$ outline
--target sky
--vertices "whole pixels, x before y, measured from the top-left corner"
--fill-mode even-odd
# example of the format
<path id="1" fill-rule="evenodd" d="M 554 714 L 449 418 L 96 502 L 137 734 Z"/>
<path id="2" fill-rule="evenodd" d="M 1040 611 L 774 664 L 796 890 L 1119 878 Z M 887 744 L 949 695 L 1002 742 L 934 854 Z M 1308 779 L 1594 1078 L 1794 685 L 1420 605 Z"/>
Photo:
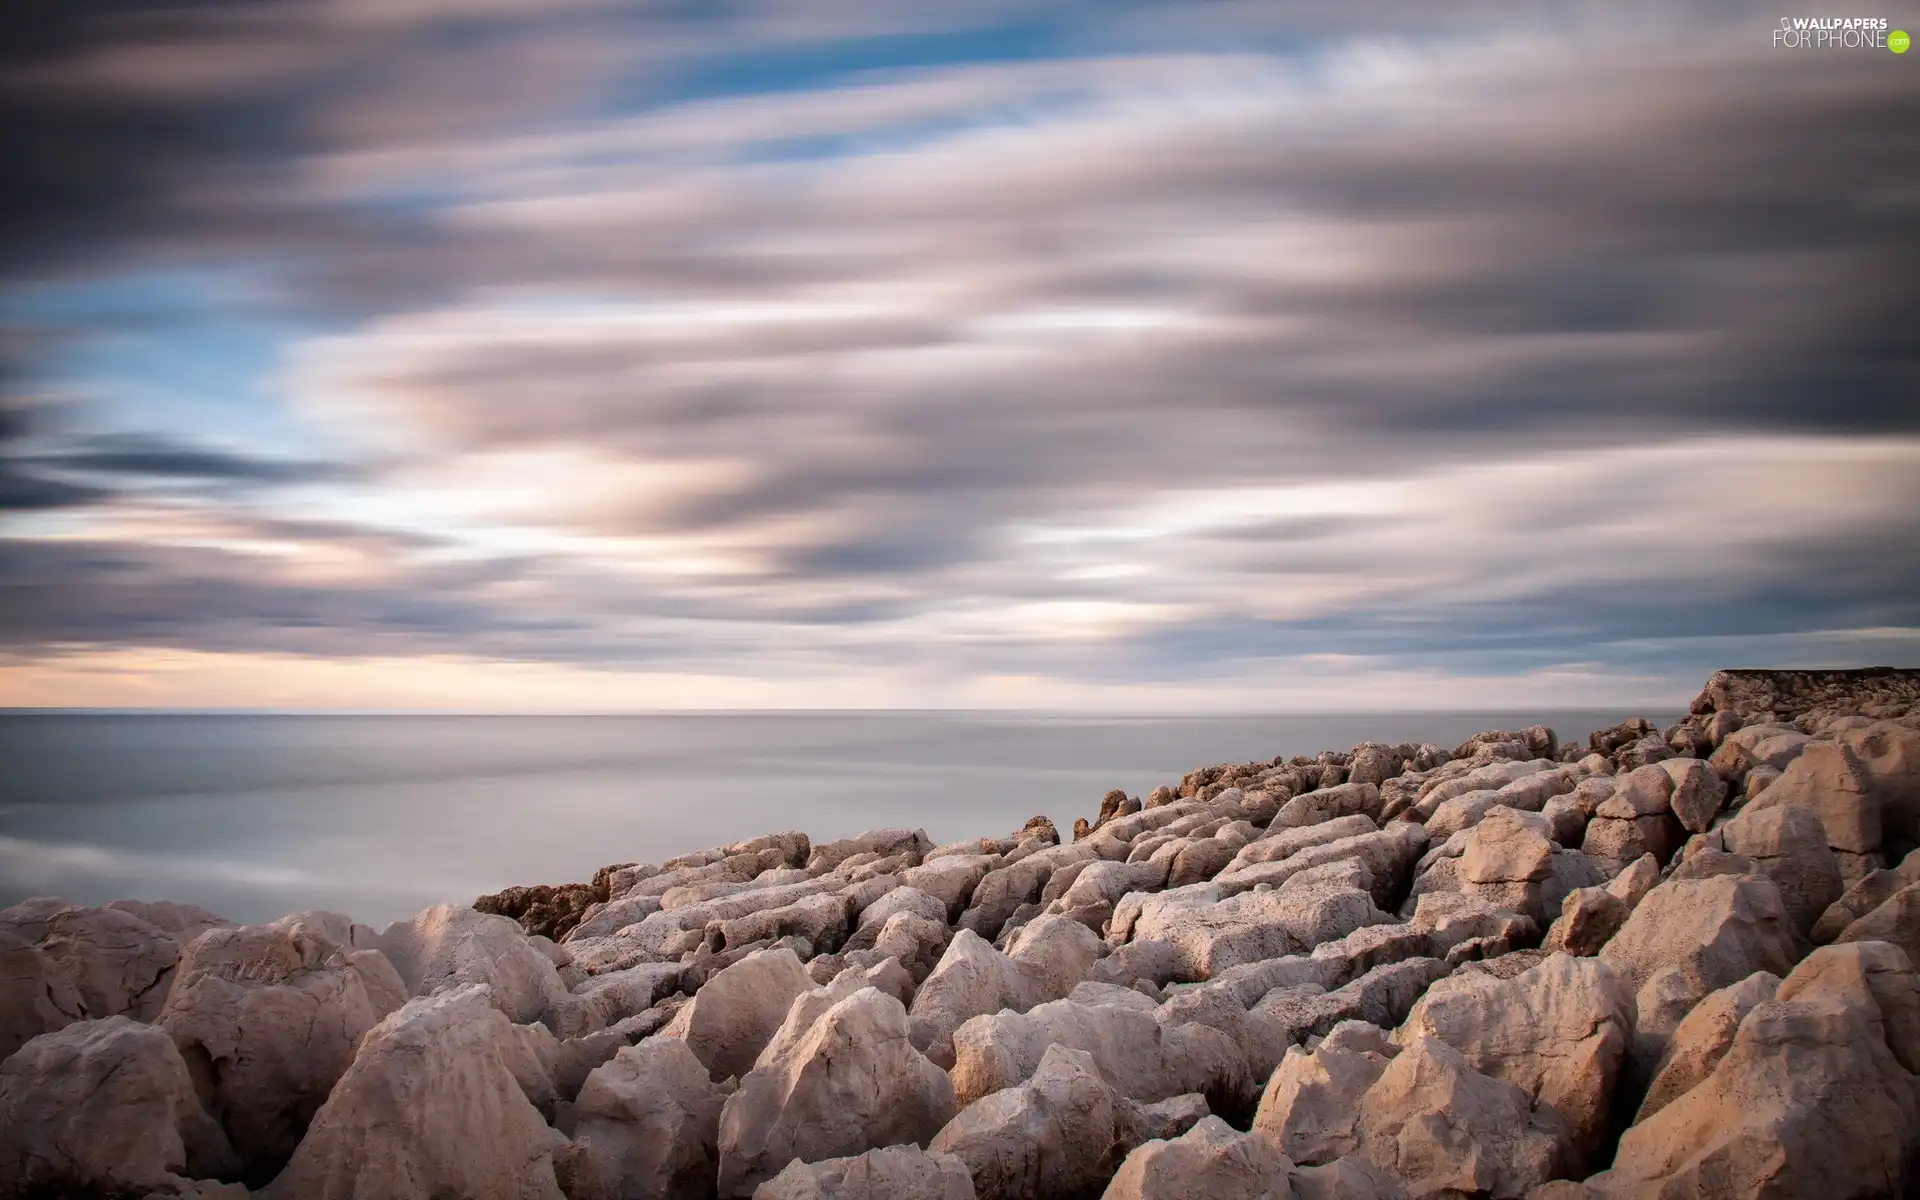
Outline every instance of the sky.
<path id="1" fill-rule="evenodd" d="M 0 705 L 646 711 L 659 708 L 944 707 L 1216 711 L 1610 705 L 1683 701 L 1718 666 L 1920 663 L 1920 53 L 1773 45 L 1782 14 L 1729 3 L 1562 5 L 1261 2 L 425 0 L 13 0 L 0 75 Z M 1885 10 L 1893 28 L 1920 28 L 1920 10 Z"/>

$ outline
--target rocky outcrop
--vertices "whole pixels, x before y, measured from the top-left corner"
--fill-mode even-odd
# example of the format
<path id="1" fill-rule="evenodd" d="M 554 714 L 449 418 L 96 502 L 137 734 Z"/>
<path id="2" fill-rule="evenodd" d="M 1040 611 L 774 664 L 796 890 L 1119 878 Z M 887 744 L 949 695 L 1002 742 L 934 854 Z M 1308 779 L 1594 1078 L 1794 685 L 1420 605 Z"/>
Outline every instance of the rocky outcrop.
<path id="1" fill-rule="evenodd" d="M 618 1200 L 635 1195 L 671 1200 L 696 1200 L 711 1193 L 718 1158 L 717 1141 L 719 1118 L 728 1093 L 708 1078 L 708 1070 L 685 1041 L 658 1037 L 622 1049 L 608 1062 L 589 1074 L 572 1107 L 572 1145 L 560 1156 L 556 1174 L 569 1200 Z"/>
<path id="2" fill-rule="evenodd" d="M 1259 1134 L 1238 1132 L 1218 1117 L 1208 1115 L 1176 1139 L 1151 1141 L 1129 1153 L 1103 1195 L 1108 1200 L 1171 1200 L 1199 1196 L 1220 1200 L 1266 1200 L 1289 1193 L 1293 1165 L 1274 1143 Z"/>

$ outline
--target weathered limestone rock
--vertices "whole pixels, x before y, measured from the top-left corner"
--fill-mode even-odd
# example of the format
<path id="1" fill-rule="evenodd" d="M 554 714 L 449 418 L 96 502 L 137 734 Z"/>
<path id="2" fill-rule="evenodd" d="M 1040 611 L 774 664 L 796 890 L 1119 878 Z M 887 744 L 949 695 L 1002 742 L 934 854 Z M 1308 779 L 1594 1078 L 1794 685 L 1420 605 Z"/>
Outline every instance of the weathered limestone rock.
<path id="1" fill-rule="evenodd" d="M 0 927 L 0 1061 L 40 1034 L 53 1031 L 86 1017 L 86 1006 L 75 988 L 56 964 L 47 959 L 38 947 Z"/>
<path id="2" fill-rule="evenodd" d="M 1882 799 L 1871 776 L 1849 746 L 1836 742 L 1811 741 L 1760 798 L 1750 801 L 1744 813 L 1784 805 L 1798 805 L 1815 814 L 1824 830 L 1828 846 L 1837 853 L 1852 855 L 1874 855 L 1880 850 L 1882 839 Z"/>
<path id="3" fill-rule="evenodd" d="M 1625 901 L 1603 887 L 1587 887 L 1571 891 L 1563 902 L 1560 915 L 1549 929 L 1543 944 L 1543 949 L 1581 956 L 1596 956 L 1608 941 L 1624 924 L 1631 911 Z"/>
<path id="4" fill-rule="evenodd" d="M 1311 847 L 1376 832 L 1375 823 L 1368 817 L 1356 814 L 1305 827 L 1284 827 L 1274 830 L 1242 847 L 1225 869 L 1231 871 L 1259 863 L 1280 861 Z"/>
<path id="5" fill-rule="evenodd" d="M 548 1017 L 562 1037 L 584 1037 L 642 1013 L 681 988 L 683 975 L 682 964 L 643 963 L 626 969 L 583 978 L 574 988 L 566 1006 Z"/>
<path id="6" fill-rule="evenodd" d="M 796 1160 L 754 1192 L 755 1200 L 975 1200 L 976 1193 L 965 1163 L 950 1155 L 928 1153 L 915 1146 L 889 1146 L 854 1156 L 810 1164 Z"/>
<path id="7" fill-rule="evenodd" d="M 1241 1133 L 1216 1116 L 1207 1116 L 1177 1139 L 1148 1141 L 1128 1155 L 1103 1194 L 1106 1200 L 1186 1200 L 1203 1197 L 1213 1200 L 1292 1200 L 1290 1180 L 1293 1164 L 1272 1141 L 1257 1134 Z"/>
<path id="8" fill-rule="evenodd" d="M 237 1165 L 222 1133 L 200 1108 L 182 1058 L 165 1032 L 120 1016 L 74 1023 L 34 1038 L 0 1065 L 0 1194 L 11 1196 L 105 1196 L 165 1191 L 184 1182 L 180 1176 L 231 1172 Z"/>
<path id="9" fill-rule="evenodd" d="M 1382 1035 L 1373 1045 L 1351 1043 L 1333 1036 L 1356 1022 L 1339 1025 L 1312 1051 L 1293 1045 L 1265 1085 L 1255 1116 L 1253 1129 L 1273 1139 L 1280 1150 L 1299 1165 L 1327 1164 L 1353 1152 L 1358 1144 L 1360 1108 L 1364 1095 L 1377 1081 L 1399 1049 Z"/>
<path id="10" fill-rule="evenodd" d="M 940 1130 L 928 1148 L 935 1154 L 952 1154 L 966 1164 L 980 1200 L 1067 1200 L 1098 1196 L 1129 1151 L 1149 1139 L 1175 1137 L 1206 1114 L 1199 1097 L 1183 1097 L 1160 1106 L 1136 1106 L 1104 1082 L 1087 1053 L 1056 1046 L 1049 1048 L 1031 1078 L 1021 1086 L 994 1092 L 964 1109 Z"/>
<path id="11" fill-rule="evenodd" d="M 1603 1196 L 1721 1197 L 1804 1196 L 1858 1197 L 1903 1195 L 1920 1142 L 1920 1104 L 1913 1075 L 1901 1065 L 1887 1042 L 1887 1024 L 1873 991 L 1855 974 L 1821 969 L 1818 981 L 1754 1006 L 1739 1023 L 1730 1046 L 1706 1078 L 1624 1133 L 1611 1169 L 1587 1182 Z M 1910 964 L 1901 974 L 1909 994 L 1914 982 Z"/>
<path id="12" fill-rule="evenodd" d="M 105 907 L 128 913 L 169 934 L 183 947 L 207 929 L 229 926 L 235 923 L 200 906 L 167 901 L 115 900 Z"/>
<path id="13" fill-rule="evenodd" d="M 553 1160 L 569 1146 L 564 1137 L 546 1125 L 519 1082 L 541 1070 L 482 985 L 466 985 L 413 999 L 367 1033 L 351 1066 L 337 1084 L 286 1167 L 262 1195 L 273 1200 L 437 1200 L 449 1196 L 509 1200 L 562 1200 Z"/>
<path id="14" fill-rule="evenodd" d="M 813 989 L 813 982 L 792 950 L 782 949 L 756 951 L 713 975 L 679 1011 L 659 1036 L 683 1041 L 716 1081 L 745 1075 L 785 1018 L 794 998 Z"/>
<path id="15" fill-rule="evenodd" d="M 911 1010 L 914 1045 L 943 1067 L 953 1063 L 952 1033 L 973 1016 L 1008 1010 L 1021 1013 L 1036 1004 L 1066 996 L 1083 978 L 1104 949 L 1099 939 L 1079 923 L 1060 917 L 1043 916 L 1021 931 L 1003 954 L 968 929 L 957 932 L 939 963 L 915 993 Z"/>
<path id="16" fill-rule="evenodd" d="M 1533 1104 L 1550 1106 L 1564 1118 L 1576 1153 L 1589 1156 L 1604 1140 L 1608 1105 L 1635 1023 L 1635 1000 L 1625 977 L 1600 961 L 1557 953 L 1538 966 L 1504 981 L 1478 971 L 1460 971 L 1437 983 L 1418 1001 L 1395 1038 L 1403 1044 L 1421 1037 L 1437 1038 L 1458 1050 L 1473 1069 L 1521 1087 Z"/>
<path id="17" fill-rule="evenodd" d="M 1671 779 L 1670 808 L 1683 827 L 1691 833 L 1704 833 L 1727 802 L 1727 786 L 1706 763 L 1696 758 L 1675 758 L 1657 764 Z"/>
<path id="18" fill-rule="evenodd" d="M 1717 876 L 1703 879 L 1669 881 L 1651 890 L 1602 952 L 1600 960 L 1625 972 L 1631 985 L 1638 990 L 1658 969 L 1677 967 L 1695 989 L 1697 999 L 1761 970 L 1784 976 L 1803 953 L 1804 947 L 1792 927 L 1778 890 L 1770 880 L 1754 876 Z"/>
<path id="19" fill-rule="evenodd" d="M 1670 806 L 1675 780 L 1660 764 L 1656 763 L 1626 772 L 1617 778 L 1614 793 L 1596 807 L 1593 820 L 1588 824 L 1581 849 L 1594 858 L 1626 863 L 1648 853 L 1663 864 L 1684 839 L 1685 831 Z"/>
<path id="20" fill-rule="evenodd" d="M 1419 1037 L 1401 1051 L 1362 1099 L 1357 1152 L 1399 1179 L 1413 1196 L 1456 1194 L 1519 1198 L 1534 1186 L 1564 1174 L 1573 1151 L 1564 1121 L 1550 1106 L 1532 1110 L 1526 1093 L 1516 1086 L 1475 1072 L 1461 1054 L 1437 1038 Z"/>
<path id="21" fill-rule="evenodd" d="M 1673 1032 L 1668 1049 L 1634 1120 L 1635 1125 L 1646 1120 L 1706 1078 L 1731 1046 L 1739 1024 L 1756 1005 L 1773 1000 L 1781 979 L 1767 972 L 1758 972 L 1711 994 L 1690 1011 Z"/>
<path id="22" fill-rule="evenodd" d="M 377 942 L 414 997 L 475 984 L 487 984 L 486 998 L 515 1023 L 539 1021 L 552 1009 L 568 1004 L 568 993 L 553 962 L 532 944 L 515 921 L 448 903 L 427 909 L 408 920 L 389 925 Z"/>
<path id="23" fill-rule="evenodd" d="M 1899 842 L 1902 852 L 1920 843 L 1920 729 L 1888 721 L 1881 721 L 1837 734 L 1837 740 L 1851 750 L 1870 778 L 1881 807 L 1884 835 Z"/>
<path id="24" fill-rule="evenodd" d="M 1203 1024 L 1162 1025 L 1152 1012 L 1108 1006 L 1088 1006 L 1062 999 L 1039 1005 L 1025 1013 L 1003 1012 L 972 1018 L 954 1034 L 955 1064 L 950 1072 L 957 1103 L 964 1106 L 990 1093 L 1015 1086 L 1033 1075 L 1049 1046 L 1057 1045 L 1087 1052 L 1101 1077 L 1120 1093 L 1134 1100 L 1153 1102 L 1192 1092 L 1227 1099 L 1235 1098 L 1248 1089 L 1243 1051 L 1223 1033 Z"/>
<path id="25" fill-rule="evenodd" d="M 1920 882 L 1920 851 L 1908 855 L 1896 869 L 1874 871 L 1850 884 L 1842 896 L 1827 908 L 1815 925 L 1810 936 L 1815 945 L 1833 942 L 1849 924 L 1877 908 L 1904 887 Z"/>
<path id="26" fill-rule="evenodd" d="M 574 1104 L 572 1144 L 558 1162 L 558 1178 L 570 1200 L 621 1200 L 632 1195 L 666 1200 L 697 1200 L 710 1194 L 718 1160 L 717 1130 L 727 1093 L 710 1079 L 708 1070 L 683 1040 L 657 1037 L 623 1049 L 588 1076 Z"/>
<path id="27" fill-rule="evenodd" d="M 719 1192 L 722 1197 L 746 1196 L 795 1158 L 813 1161 L 855 1155 L 878 1146 L 925 1142 L 950 1119 L 955 1109 L 952 1086 L 944 1073 L 915 1050 L 909 1040 L 907 1014 L 896 999 L 870 987 L 836 1002 L 799 1034 L 783 1027 L 724 1107 L 719 1127 Z"/>
<path id="28" fill-rule="evenodd" d="M 961 856 L 950 856 L 925 862 L 900 873 L 901 886 L 917 889 L 938 899 L 947 909 L 940 919 L 949 923 L 958 918 L 968 905 L 978 884 L 999 862 L 998 856 L 974 854 Z"/>
<path id="29" fill-rule="evenodd" d="M 1310 826 L 1348 816 L 1361 815 L 1377 822 L 1381 815 L 1381 799 L 1378 787 L 1370 782 L 1341 784 L 1296 795 L 1282 806 L 1269 825 L 1269 829 L 1286 829 Z"/>
<path id="30" fill-rule="evenodd" d="M 1920 961 L 1920 884 L 1904 887 L 1875 909 L 1849 924 L 1834 941 L 1838 944 L 1872 941 L 1884 941 L 1900 947 L 1912 961 Z"/>
<path id="31" fill-rule="evenodd" d="M 1336 940 L 1363 926 L 1390 922 L 1392 918 L 1377 908 L 1368 892 L 1336 883 L 1246 892 L 1219 900 L 1216 884 L 1204 884 L 1183 892 L 1146 897 L 1131 928 L 1132 939 L 1162 941 L 1170 945 L 1185 980 L 1202 980 L 1235 965 L 1310 951 L 1321 943 Z"/>
<path id="32" fill-rule="evenodd" d="M 76 990 L 87 1015 L 94 1018 L 123 1014 L 150 1022 L 164 1004 L 182 948 L 173 936 L 131 912 L 109 907 L 77 907 L 66 907 L 48 917 L 38 950 Z"/>
<path id="33" fill-rule="evenodd" d="M 200 1101 L 224 1129 L 253 1179 L 269 1179 L 288 1160 L 331 1090 L 352 1063 L 360 1037 L 407 1001 L 404 983 L 379 950 L 355 949 L 337 938 L 344 932 L 351 938 L 351 923 L 336 914 L 304 913 L 263 925 L 214 928 L 188 945 L 167 1002 L 156 1021 L 177 1046 L 194 1079 Z"/>
<path id="34" fill-rule="evenodd" d="M 960 917 L 959 925 L 989 939 L 997 937 L 1008 919 L 1021 905 L 1035 902 L 1055 870 L 1076 862 L 1089 861 L 1099 856 L 1095 846 L 1099 839 L 1091 838 L 1083 842 L 1047 848 L 995 869 L 984 876 L 974 890 L 969 907 Z"/>
<path id="35" fill-rule="evenodd" d="M 873 854 L 880 857 L 908 854 L 916 862 L 934 846 L 923 830 L 891 829 L 874 829 L 853 837 L 813 846 L 805 865 L 808 870 L 817 874 L 832 870 L 847 860 L 861 854 Z"/>
<path id="36" fill-rule="evenodd" d="M 1814 812 L 1797 804 L 1763 808 L 1751 804 L 1719 831 L 1719 839 L 1728 852 L 1748 859 L 1777 885 L 1797 931 L 1805 936 L 1825 909 L 1842 895 L 1845 887 L 1838 861 L 1827 844 L 1827 836 Z"/>
<path id="37" fill-rule="evenodd" d="M 660 896 L 649 893 L 643 894 L 637 893 L 620 897 L 588 911 L 585 916 L 569 929 L 568 940 L 579 941 L 608 936 L 637 923 L 662 910 L 663 906 Z"/>
<path id="38" fill-rule="evenodd" d="M 1660 882 L 1659 864 L 1650 853 L 1641 857 L 1628 864 L 1623 870 L 1605 885 L 1608 891 L 1623 901 L 1630 910 L 1636 907 L 1645 896 Z"/>
<path id="39" fill-rule="evenodd" d="M 1407 1200 L 1408 1193 L 1398 1180 L 1370 1161 L 1357 1155 L 1346 1157 L 1324 1165 L 1297 1167 L 1290 1181 L 1297 1200 Z"/>

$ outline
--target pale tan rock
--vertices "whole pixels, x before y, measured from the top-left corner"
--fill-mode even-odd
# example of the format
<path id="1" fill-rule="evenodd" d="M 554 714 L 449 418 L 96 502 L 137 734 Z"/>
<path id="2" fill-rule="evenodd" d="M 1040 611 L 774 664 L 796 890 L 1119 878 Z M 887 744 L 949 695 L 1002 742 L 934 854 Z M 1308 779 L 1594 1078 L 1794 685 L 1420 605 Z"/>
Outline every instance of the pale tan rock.
<path id="1" fill-rule="evenodd" d="M 1329 1038 L 1311 1051 L 1299 1046 L 1290 1047 L 1278 1068 L 1270 1075 L 1261 1096 L 1252 1128 L 1269 1137 L 1296 1163 L 1309 1165 L 1330 1163 L 1355 1151 L 1359 1138 L 1358 1124 L 1362 1099 L 1384 1071 L 1399 1047 L 1389 1044 L 1379 1049 L 1344 1044 Z"/>
<path id="2" fill-rule="evenodd" d="M 1520 1087 L 1534 1106 L 1550 1106 L 1563 1116 L 1576 1153 L 1590 1155 L 1605 1137 L 1608 1106 L 1635 1023 L 1635 1000 L 1624 974 L 1598 960 L 1555 953 L 1538 966 L 1505 980 L 1480 972 L 1461 971 L 1434 984 L 1418 1002 L 1394 1038 L 1403 1045 L 1423 1037 L 1437 1038 L 1459 1051 L 1474 1070 Z"/>
<path id="3" fill-rule="evenodd" d="M 944 1073 L 915 1050 L 909 1041 L 907 1013 L 894 998 L 870 987 L 834 1003 L 797 1036 L 777 1035 L 722 1111 L 719 1134 L 719 1192 L 722 1197 L 746 1196 L 795 1158 L 813 1161 L 856 1155 L 881 1145 L 927 1142 L 955 1112 L 952 1086 Z"/>
<path id="4" fill-rule="evenodd" d="M 227 1173 L 238 1168 L 222 1134 L 197 1103 L 184 1061 L 165 1032 L 121 1016 L 72 1023 L 32 1039 L 0 1065 L 0 1194 L 23 1197 L 140 1194 L 171 1189 L 184 1173 Z"/>
<path id="5" fill-rule="evenodd" d="M 961 1111 L 936 1136 L 928 1148 L 933 1154 L 951 1154 L 965 1162 L 981 1200 L 1040 1200 L 1098 1194 L 1133 1148 L 1151 1139 L 1177 1137 L 1207 1113 L 1200 1097 L 1180 1097 L 1157 1106 L 1137 1106 L 1105 1083 L 1087 1053 L 1053 1045 L 1026 1083 L 987 1095 Z"/>
<path id="6" fill-rule="evenodd" d="M 1269 829 L 1286 829 L 1317 825 L 1344 817 L 1360 815 L 1377 822 L 1381 814 L 1381 799 L 1378 787 L 1371 783 L 1362 782 L 1341 784 L 1300 794 L 1287 801 L 1269 824 Z"/>
<path id="7" fill-rule="evenodd" d="M 1218 1117 L 1208 1116 L 1176 1139 L 1148 1141 L 1128 1155 L 1103 1194 L 1105 1200 L 1293 1200 L 1290 1180 L 1293 1164 L 1270 1140 L 1257 1134 L 1239 1132 Z"/>
<path id="8" fill-rule="evenodd" d="M 568 1149 L 567 1139 L 548 1127 L 525 1093 L 519 1080 L 540 1069 L 482 985 L 465 985 L 413 999 L 366 1034 L 355 1059 L 320 1110 L 286 1168 L 262 1195 L 272 1200 L 438 1200 L 450 1195 L 485 1200 L 561 1200 L 553 1160 Z"/>
<path id="9" fill-rule="evenodd" d="M 975 1200 L 976 1193 L 965 1163 L 950 1155 L 930 1154 L 915 1146 L 890 1146 L 851 1156 L 810 1164 L 796 1160 L 754 1192 L 754 1200 Z"/>
<path id="10" fill-rule="evenodd" d="M 1719 838 L 1728 852 L 1748 859 L 1777 885 L 1798 933 L 1808 934 L 1824 910 L 1844 893 L 1845 887 L 1838 861 L 1827 843 L 1827 836 L 1816 814 L 1799 804 L 1764 807 L 1749 805 L 1719 831 Z"/>
<path id="11" fill-rule="evenodd" d="M 86 1007 L 79 993 L 57 964 L 46 958 L 39 948 L 4 929 L 0 929 L 0 1061 L 40 1034 L 53 1031 L 86 1017 Z"/>
<path id="12" fill-rule="evenodd" d="M 1798 805 L 1814 813 L 1825 831 L 1828 845 L 1836 851 L 1867 855 L 1879 851 L 1882 839 L 1881 798 L 1870 776 L 1851 748 L 1838 742 L 1811 740 L 1760 798 L 1750 801 L 1744 813 L 1782 805 Z"/>
<path id="13" fill-rule="evenodd" d="M 1920 729 L 1890 721 L 1879 721 L 1863 727 L 1839 733 L 1836 739 L 1851 750 L 1872 781 L 1875 793 L 1881 803 L 1884 833 L 1909 845 L 1920 843 Z"/>
<path id="14" fill-rule="evenodd" d="M 1246 892 L 1220 899 L 1216 883 L 1145 898 L 1130 929 L 1133 939 L 1162 941 L 1171 946 L 1183 977 L 1201 981 L 1235 965 L 1311 951 L 1315 946 L 1338 939 L 1363 926 L 1385 923 L 1392 919 L 1377 908 L 1369 892 L 1340 884 Z"/>
<path id="15" fill-rule="evenodd" d="M 589 1074 L 573 1106 L 574 1120 L 572 1143 L 558 1163 L 558 1177 L 570 1200 L 623 1200 L 631 1195 L 673 1200 L 696 1200 L 710 1194 L 716 1169 L 718 1124 L 727 1093 L 710 1079 L 707 1067 L 682 1040 L 656 1037 L 620 1050 L 612 1059 Z"/>
<path id="16" fill-rule="evenodd" d="M 1819 946 L 1834 941 L 1849 924 L 1878 907 L 1904 887 L 1920 882 L 1920 851 L 1909 854 L 1896 870 L 1875 870 L 1852 882 L 1842 896 L 1825 910 L 1810 934 L 1810 940 Z"/>
<path id="17" fill-rule="evenodd" d="M 1605 885 L 1608 891 L 1623 901 L 1630 910 L 1638 905 L 1643 898 L 1659 883 L 1659 862 L 1649 853 L 1632 861 L 1617 875 Z"/>
<path id="18" fill-rule="evenodd" d="M 1587 887 L 1571 891 L 1563 902 L 1560 914 L 1548 931 L 1541 948 L 1581 956 L 1595 956 L 1625 922 L 1631 910 L 1623 900 L 1603 887 Z"/>
<path id="19" fill-rule="evenodd" d="M 1714 992 L 1696 1005 L 1676 1027 L 1657 1072 L 1633 1122 L 1638 1125 L 1706 1078 L 1731 1046 L 1741 1020 L 1758 1004 L 1773 1000 L 1781 980 L 1768 972 L 1757 972 L 1743 980 Z"/>
<path id="20" fill-rule="evenodd" d="M 1920 961 L 1920 883 L 1902 888 L 1872 911 L 1848 924 L 1835 940 L 1836 944 L 1870 941 L 1884 941 L 1899 946 L 1911 960 Z"/>
<path id="21" fill-rule="evenodd" d="M 745 1075 L 785 1018 L 794 998 L 814 988 L 804 966 L 790 949 L 757 950 L 713 975 L 658 1035 L 683 1041 L 716 1080 Z"/>
<path id="22" fill-rule="evenodd" d="M 184 947 L 206 929 L 232 926 L 234 922 L 199 906 L 168 901 L 115 900 L 105 907 L 128 913 L 166 932 Z"/>
<path id="23" fill-rule="evenodd" d="M 182 946 L 168 933 L 131 912 L 109 907 L 64 907 L 47 918 L 38 949 L 77 991 L 87 1016 L 95 1018 L 124 1014 L 141 1021 L 151 1021 L 164 1004 Z"/>
<path id="24" fill-rule="evenodd" d="M 969 929 L 957 932 L 935 968 L 914 994 L 911 1010 L 914 1045 L 941 1066 L 953 1063 L 952 1033 L 974 1016 L 1006 1010 L 1022 1012 L 1036 1004 L 1064 996 L 1084 978 L 1104 949 L 1098 937 L 1076 922 L 1064 918 L 1044 916 L 1032 923 L 1038 929 L 1022 929 L 1004 954 Z"/>
<path id="25" fill-rule="evenodd" d="M 1064 1000 L 1041 1004 L 1024 1013 L 1005 1011 L 969 1019 L 954 1036 L 956 1060 L 951 1074 L 956 1100 L 962 1107 L 990 1093 L 1018 1085 L 1033 1074 L 1048 1048 L 1056 1045 L 1086 1052 L 1103 1079 L 1123 1096 L 1149 1103 L 1188 1093 L 1203 1093 L 1227 1099 L 1249 1089 L 1243 1050 L 1220 1031 L 1203 1024 L 1163 1025 L 1152 1012 L 1108 1006 L 1087 1006 Z"/>
<path id="26" fill-rule="evenodd" d="M 1305 849 L 1376 832 L 1375 822 L 1365 815 L 1355 814 L 1318 824 L 1296 827 L 1270 828 L 1266 835 L 1243 846 L 1225 869 L 1229 871 L 1262 863 L 1282 861 Z"/>
<path id="27" fill-rule="evenodd" d="M 1803 960 L 1779 987 L 1776 998 L 1783 1002 L 1819 995 L 1830 995 L 1849 1002 L 1869 1003 L 1879 1011 L 1885 1039 L 1896 1059 L 1910 1072 L 1920 1072 L 1920 978 L 1905 952 L 1888 942 L 1864 941 L 1820 948 Z"/>
<path id="28" fill-rule="evenodd" d="M 1677 758 L 1663 761 L 1656 766 L 1667 773 L 1672 782 L 1669 806 L 1684 828 L 1691 833 L 1704 833 L 1725 805 L 1727 797 L 1727 786 L 1706 763 L 1698 759 Z"/>
<path id="29" fill-rule="evenodd" d="M 1297 1200 L 1407 1200 L 1408 1193 L 1395 1178 L 1367 1159 L 1354 1155 L 1323 1165 L 1297 1167 L 1290 1180 Z"/>
<path id="30" fill-rule="evenodd" d="M 251 1174 L 270 1178 L 291 1156 L 314 1116 L 353 1060 L 361 1037 L 407 1001 L 404 983 L 379 950 L 355 949 L 337 939 L 343 932 L 351 938 L 351 923 L 335 914 L 301 913 L 264 925 L 215 927 L 189 943 L 166 1005 L 155 1022 L 172 1038 L 193 1075 L 203 1104 L 222 1126 Z"/>
<path id="31" fill-rule="evenodd" d="M 939 900 L 947 909 L 941 920 L 951 923 L 966 909 L 979 883 L 1000 861 L 998 855 L 971 854 L 949 856 L 924 862 L 900 872 L 900 881 L 903 886 L 916 889 Z"/>
<path id="32" fill-rule="evenodd" d="M 1529 1188 L 1564 1174 L 1573 1153 L 1564 1120 L 1550 1108 L 1533 1109 L 1521 1088 L 1475 1072 L 1460 1054 L 1438 1038 L 1420 1037 L 1404 1048 L 1362 1099 L 1358 1153 L 1400 1180 L 1411 1195 L 1478 1194 L 1499 1198 L 1523 1196 Z"/>
<path id="33" fill-rule="evenodd" d="M 414 997 L 475 984 L 487 984 L 486 997 L 514 1023 L 534 1022 L 568 1003 L 568 993 L 553 962 L 533 945 L 514 920 L 447 903 L 423 911 L 408 920 L 388 925 L 376 945 L 388 958 Z M 621 962 L 614 969 L 632 966 L 633 962 Z"/>

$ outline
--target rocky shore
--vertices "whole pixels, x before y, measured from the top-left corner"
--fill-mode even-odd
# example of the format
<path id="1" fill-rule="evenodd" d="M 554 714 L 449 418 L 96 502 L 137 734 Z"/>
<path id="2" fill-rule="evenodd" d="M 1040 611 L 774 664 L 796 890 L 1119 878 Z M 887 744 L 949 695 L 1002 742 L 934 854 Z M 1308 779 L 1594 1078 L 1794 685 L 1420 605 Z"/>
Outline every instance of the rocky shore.
<path id="1" fill-rule="evenodd" d="M 1920 1172 L 1920 670 L 1717 672 L 1677 726 L 1634 720 L 1566 746 L 1547 727 L 1481 733 L 1458 747 L 1372 743 L 1306 757 L 1204 767 L 1141 798 L 1110 791 L 1065 839 L 1042 817 L 1007 836 L 936 846 L 919 830 L 879 830 L 829 843 L 781 832 L 656 863 L 610 864 L 583 884 L 515 888 L 375 930 L 323 911 L 245 927 L 189 906 L 131 901 L 90 908 L 39 898 L 0 912 L 0 1195 L 522 1200 L 650 1197 L 889 1200 L 1221 1197 L 1842 1198 L 1916 1195 Z"/>

